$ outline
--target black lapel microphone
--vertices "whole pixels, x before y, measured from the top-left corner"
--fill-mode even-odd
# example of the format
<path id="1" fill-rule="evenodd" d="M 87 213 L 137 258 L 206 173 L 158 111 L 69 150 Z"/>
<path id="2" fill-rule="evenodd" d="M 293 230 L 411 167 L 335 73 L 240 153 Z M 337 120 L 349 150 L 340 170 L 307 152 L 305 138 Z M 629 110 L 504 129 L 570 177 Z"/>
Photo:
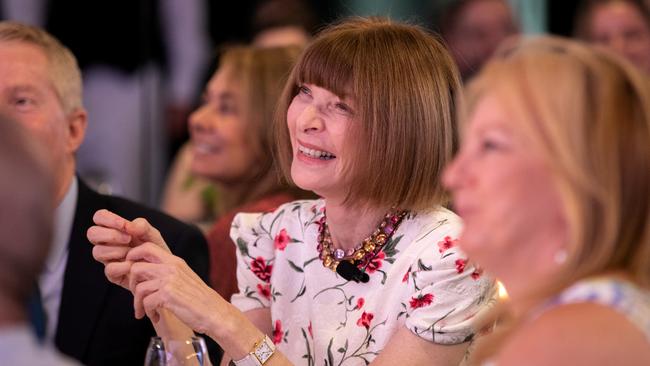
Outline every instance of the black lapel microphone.
<path id="1" fill-rule="evenodd" d="M 349 281 L 353 281 L 359 283 L 359 282 L 366 283 L 369 281 L 369 276 L 367 273 L 363 272 L 354 264 L 346 260 L 342 260 L 337 266 L 336 271 L 340 276 Z"/>

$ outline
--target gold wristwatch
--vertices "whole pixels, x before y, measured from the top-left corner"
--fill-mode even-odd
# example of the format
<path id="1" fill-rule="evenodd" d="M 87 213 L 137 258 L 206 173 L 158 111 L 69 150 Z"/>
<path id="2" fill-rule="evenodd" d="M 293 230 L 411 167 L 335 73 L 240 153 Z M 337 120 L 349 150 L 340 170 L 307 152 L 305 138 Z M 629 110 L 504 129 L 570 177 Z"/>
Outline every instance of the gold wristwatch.
<path id="1" fill-rule="evenodd" d="M 265 364 L 268 360 L 275 352 L 275 346 L 271 339 L 267 336 L 264 336 L 264 338 L 256 343 L 252 351 L 248 355 L 243 358 L 239 360 L 233 360 L 232 363 L 236 366 L 261 366 Z"/>

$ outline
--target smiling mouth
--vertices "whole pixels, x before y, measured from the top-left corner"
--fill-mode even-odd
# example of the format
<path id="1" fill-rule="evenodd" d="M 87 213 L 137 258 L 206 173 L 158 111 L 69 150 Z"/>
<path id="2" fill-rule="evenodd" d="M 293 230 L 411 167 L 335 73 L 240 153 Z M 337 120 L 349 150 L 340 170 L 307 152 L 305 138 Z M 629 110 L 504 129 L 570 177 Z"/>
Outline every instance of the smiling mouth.
<path id="1" fill-rule="evenodd" d="M 336 158 L 336 156 L 330 152 L 312 149 L 307 148 L 303 146 L 298 146 L 298 148 L 299 152 L 311 158 L 323 160 L 330 160 Z"/>
<path id="2" fill-rule="evenodd" d="M 193 145 L 194 151 L 200 154 L 209 154 L 218 152 L 219 150 L 218 148 L 214 146 L 209 144 L 197 143 L 193 143 Z"/>

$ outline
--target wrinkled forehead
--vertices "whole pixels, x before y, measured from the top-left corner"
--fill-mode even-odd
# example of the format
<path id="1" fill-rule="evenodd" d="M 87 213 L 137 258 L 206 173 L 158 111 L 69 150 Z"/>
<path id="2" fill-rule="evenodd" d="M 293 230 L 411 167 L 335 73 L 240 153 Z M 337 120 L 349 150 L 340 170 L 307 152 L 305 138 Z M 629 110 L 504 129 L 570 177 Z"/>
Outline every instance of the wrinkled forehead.
<path id="1" fill-rule="evenodd" d="M 48 56 L 39 46 L 24 42 L 12 41 L 0 41 L 0 81 L 4 89 L 20 90 L 22 91 L 31 90 L 46 89 L 54 91 L 57 95 L 59 94 L 56 86 L 56 74 L 51 61 Z"/>

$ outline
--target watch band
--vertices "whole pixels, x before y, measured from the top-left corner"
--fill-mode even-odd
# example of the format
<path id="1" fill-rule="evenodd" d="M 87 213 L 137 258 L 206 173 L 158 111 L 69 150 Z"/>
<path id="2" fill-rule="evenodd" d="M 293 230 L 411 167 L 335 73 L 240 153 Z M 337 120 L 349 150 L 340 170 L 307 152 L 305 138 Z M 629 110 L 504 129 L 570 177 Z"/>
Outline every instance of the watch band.
<path id="1" fill-rule="evenodd" d="M 232 363 L 237 366 L 261 366 L 265 364 L 270 357 L 274 354 L 275 350 L 275 345 L 269 337 L 265 335 L 263 339 L 257 342 L 254 346 L 252 351 L 247 355 L 243 358 L 239 360 L 232 360 Z"/>

